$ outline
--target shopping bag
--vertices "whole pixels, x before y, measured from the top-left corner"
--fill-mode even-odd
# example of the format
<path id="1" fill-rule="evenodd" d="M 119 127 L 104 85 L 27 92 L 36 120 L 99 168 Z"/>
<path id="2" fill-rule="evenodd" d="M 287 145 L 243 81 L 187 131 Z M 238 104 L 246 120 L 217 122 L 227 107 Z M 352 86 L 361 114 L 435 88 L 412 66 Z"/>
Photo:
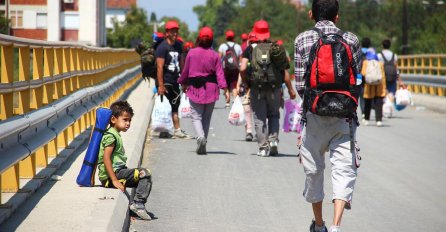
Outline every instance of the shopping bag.
<path id="1" fill-rule="evenodd" d="M 394 97 L 392 93 L 388 93 L 384 100 L 383 109 L 383 116 L 387 118 L 391 118 L 393 114 L 394 110 Z"/>
<path id="2" fill-rule="evenodd" d="M 179 116 L 179 118 L 192 118 L 191 107 L 189 100 L 189 99 L 184 92 L 183 94 L 182 92 L 181 99 L 178 112 Z"/>
<path id="3" fill-rule="evenodd" d="M 286 99 L 284 105 L 284 109 L 285 113 L 283 125 L 283 131 L 288 133 L 291 132 L 295 132 L 300 133 L 301 131 L 301 125 L 300 121 L 301 117 L 301 108 L 300 104 L 296 101 L 291 99 Z"/>
<path id="4" fill-rule="evenodd" d="M 172 133 L 173 131 L 172 110 L 171 106 L 167 98 L 159 95 L 157 95 L 155 99 L 155 102 L 151 117 L 151 129 L 156 132 L 167 132 Z M 163 100 L 160 99 L 163 98 Z"/>
<path id="5" fill-rule="evenodd" d="M 238 126 L 243 125 L 246 123 L 244 111 L 241 98 L 238 96 L 237 96 L 234 101 L 231 109 L 229 113 L 228 120 L 231 125 Z"/>
<path id="6" fill-rule="evenodd" d="M 411 104 L 412 100 L 411 94 L 409 90 L 406 88 L 401 87 L 395 92 L 396 105 L 400 105 L 407 106 Z"/>

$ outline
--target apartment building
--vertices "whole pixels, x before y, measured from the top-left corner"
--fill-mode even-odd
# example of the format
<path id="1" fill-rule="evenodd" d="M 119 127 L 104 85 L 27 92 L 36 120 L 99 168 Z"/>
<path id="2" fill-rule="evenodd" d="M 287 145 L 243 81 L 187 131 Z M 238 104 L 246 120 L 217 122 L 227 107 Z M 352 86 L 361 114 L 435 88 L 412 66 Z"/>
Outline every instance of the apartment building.
<path id="1" fill-rule="evenodd" d="M 0 0 L 0 12 L 10 19 L 10 35 L 18 37 L 52 41 L 69 41 L 98 46 L 106 46 L 106 40 L 105 18 L 106 8 L 106 0 Z"/>

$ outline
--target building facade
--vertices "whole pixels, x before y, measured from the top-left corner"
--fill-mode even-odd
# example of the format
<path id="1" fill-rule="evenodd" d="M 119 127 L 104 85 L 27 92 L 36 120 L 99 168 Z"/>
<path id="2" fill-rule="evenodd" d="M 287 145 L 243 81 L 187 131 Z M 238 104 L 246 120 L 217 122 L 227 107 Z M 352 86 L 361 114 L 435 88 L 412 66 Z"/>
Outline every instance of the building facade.
<path id="1" fill-rule="evenodd" d="M 10 35 L 18 37 L 51 41 L 66 41 L 77 42 L 94 46 L 106 46 L 105 11 L 106 13 L 106 0 L 0 0 L 0 13 L 10 19 Z"/>

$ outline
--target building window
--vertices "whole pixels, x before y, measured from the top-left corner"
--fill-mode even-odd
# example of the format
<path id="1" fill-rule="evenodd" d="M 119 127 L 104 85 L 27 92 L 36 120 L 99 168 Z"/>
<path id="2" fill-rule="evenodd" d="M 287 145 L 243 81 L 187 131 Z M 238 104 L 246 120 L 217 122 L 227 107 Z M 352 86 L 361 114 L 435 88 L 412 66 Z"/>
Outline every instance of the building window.
<path id="1" fill-rule="evenodd" d="M 79 29 L 80 22 L 79 15 L 77 12 L 64 12 L 64 14 L 62 20 L 62 24 L 64 29 L 72 29 L 76 30 Z"/>
<path id="2" fill-rule="evenodd" d="M 45 13 L 37 13 L 36 27 L 39 29 L 46 29 L 47 27 L 47 14 Z"/>
<path id="3" fill-rule="evenodd" d="M 23 11 L 16 11 L 12 10 L 14 11 L 10 11 L 10 15 L 11 25 L 12 28 L 23 28 Z"/>

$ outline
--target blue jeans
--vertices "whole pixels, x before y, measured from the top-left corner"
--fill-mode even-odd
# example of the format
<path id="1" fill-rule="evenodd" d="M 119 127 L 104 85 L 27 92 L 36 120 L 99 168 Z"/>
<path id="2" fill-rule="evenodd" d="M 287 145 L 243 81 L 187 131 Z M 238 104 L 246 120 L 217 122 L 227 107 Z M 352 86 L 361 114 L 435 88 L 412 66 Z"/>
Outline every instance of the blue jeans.
<path id="1" fill-rule="evenodd" d="M 394 81 L 386 81 L 386 88 L 388 92 L 393 94 L 393 96 L 395 96 L 396 90 L 396 85 L 397 87 L 396 80 Z"/>

